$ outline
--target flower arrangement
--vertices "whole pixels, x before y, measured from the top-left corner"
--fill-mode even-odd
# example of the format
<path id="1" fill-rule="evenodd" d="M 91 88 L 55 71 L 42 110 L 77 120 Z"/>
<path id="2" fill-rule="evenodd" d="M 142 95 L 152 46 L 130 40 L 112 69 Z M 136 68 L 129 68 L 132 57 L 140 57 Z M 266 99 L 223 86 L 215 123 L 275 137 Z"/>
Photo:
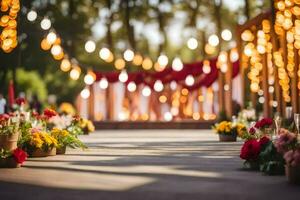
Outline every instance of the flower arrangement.
<path id="1" fill-rule="evenodd" d="M 67 130 L 57 129 L 59 128 L 53 128 L 51 132 L 51 136 L 57 140 L 58 153 L 63 154 L 65 153 L 66 147 L 77 148 L 85 148 L 85 145 L 78 139 L 76 135 L 74 135 L 70 134 Z"/>
<path id="2" fill-rule="evenodd" d="M 11 135 L 17 132 L 18 132 L 19 128 L 19 118 L 15 117 L 16 116 L 11 116 L 7 114 L 1 114 L 0 117 L 0 135 Z"/>
<path id="3" fill-rule="evenodd" d="M 48 133 L 47 132 L 36 129 L 32 129 L 30 134 L 24 136 L 22 147 L 32 156 L 36 151 L 43 152 L 45 152 L 46 153 L 51 151 L 56 148 L 58 144 L 57 140 Z"/>
<path id="4" fill-rule="evenodd" d="M 236 141 L 236 139 L 239 135 L 240 138 L 246 130 L 247 131 L 246 127 L 244 124 L 240 123 L 233 123 L 229 121 L 223 121 L 219 123 L 214 125 L 213 128 L 218 135 L 219 133 L 219 137 L 220 141 Z"/>
<path id="5" fill-rule="evenodd" d="M 87 119 L 82 118 L 79 120 L 79 124 L 84 133 L 87 134 L 95 131 L 95 127 L 93 123 L 91 123 L 93 122 Z"/>
<path id="6" fill-rule="evenodd" d="M 12 151 L 3 149 L 0 150 L 0 167 L 11 167 L 15 168 L 16 167 L 20 167 L 26 160 L 28 156 L 26 152 L 19 148 L 16 149 Z"/>
<path id="7" fill-rule="evenodd" d="M 250 127 L 248 131 L 244 131 L 242 135 L 241 134 L 241 138 L 246 140 L 253 139 L 259 139 L 264 136 L 272 132 L 273 120 L 270 118 L 263 118 L 255 123 L 254 126 Z"/>

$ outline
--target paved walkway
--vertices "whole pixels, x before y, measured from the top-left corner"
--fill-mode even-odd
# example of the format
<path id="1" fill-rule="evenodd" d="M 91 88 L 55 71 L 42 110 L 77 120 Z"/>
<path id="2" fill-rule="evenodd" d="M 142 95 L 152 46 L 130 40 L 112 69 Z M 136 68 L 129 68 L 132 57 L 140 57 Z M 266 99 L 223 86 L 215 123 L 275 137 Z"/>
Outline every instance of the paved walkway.
<path id="1" fill-rule="evenodd" d="M 238 158 L 241 143 L 217 143 L 217 136 L 210 131 L 198 130 L 155 130 L 119 131 L 98 132 L 82 138 L 89 147 L 87 151 L 75 150 L 68 150 L 67 155 L 44 158 L 37 158 L 28 160 L 24 167 L 19 169 L 0 169 L 0 200 L 7 200 L 32 200 L 37 199 L 48 200 L 62 200 L 66 199 L 75 200 L 79 199 L 120 200 L 186 200 L 195 199 L 199 200 L 222 199 L 230 200 L 245 199 L 262 199 L 283 200 L 300 199 L 300 187 L 289 185 L 283 176 L 272 177 L 264 176 L 259 173 L 242 170 L 242 161 Z"/>

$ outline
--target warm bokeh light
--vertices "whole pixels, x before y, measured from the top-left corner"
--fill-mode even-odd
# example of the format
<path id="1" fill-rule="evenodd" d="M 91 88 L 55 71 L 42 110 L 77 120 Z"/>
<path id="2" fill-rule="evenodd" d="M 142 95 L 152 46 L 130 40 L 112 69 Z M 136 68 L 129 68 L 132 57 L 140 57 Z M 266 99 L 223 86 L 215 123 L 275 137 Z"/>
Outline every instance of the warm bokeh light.
<path id="1" fill-rule="evenodd" d="M 219 39 L 217 35 L 214 34 L 210 36 L 209 35 L 208 42 L 210 45 L 216 47 L 214 46 L 218 46 L 219 42 Z"/>
<path id="2" fill-rule="evenodd" d="M 150 70 L 152 68 L 153 64 L 152 60 L 149 58 L 145 58 L 143 61 L 142 66 L 144 70 Z"/>
<path id="3" fill-rule="evenodd" d="M 178 57 L 174 58 L 174 59 L 172 63 L 172 69 L 175 71 L 181 71 L 183 68 L 183 64 L 180 58 Z"/>
<path id="4" fill-rule="evenodd" d="M 42 29 L 45 30 L 49 30 L 51 27 L 51 23 L 50 19 L 46 18 L 44 18 L 41 22 L 40 24 Z"/>
<path id="5" fill-rule="evenodd" d="M 116 60 L 115 61 L 114 65 L 117 70 L 121 70 L 125 68 L 126 63 L 125 62 L 122 58 L 120 58 Z"/>
<path id="6" fill-rule="evenodd" d="M 197 39 L 193 38 L 191 38 L 187 41 L 187 45 L 189 49 L 194 50 L 198 47 L 198 43 Z"/>
<path id="7" fill-rule="evenodd" d="M 94 41 L 90 40 L 85 43 L 85 48 L 86 52 L 91 53 L 93 53 L 95 51 L 96 47 L 96 45 Z"/>
<path id="8" fill-rule="evenodd" d="M 128 75 L 126 71 L 127 70 L 122 70 L 120 74 L 119 75 L 119 81 L 123 83 L 125 83 L 128 79 Z"/>

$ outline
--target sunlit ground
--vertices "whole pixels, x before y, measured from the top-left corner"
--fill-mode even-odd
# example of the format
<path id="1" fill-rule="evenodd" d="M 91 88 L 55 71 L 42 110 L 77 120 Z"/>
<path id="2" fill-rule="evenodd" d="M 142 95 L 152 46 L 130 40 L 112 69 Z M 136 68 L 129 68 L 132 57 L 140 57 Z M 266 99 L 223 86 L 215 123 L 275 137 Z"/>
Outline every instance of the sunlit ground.
<path id="1" fill-rule="evenodd" d="M 288 185 L 283 177 L 268 177 L 256 172 L 250 172 L 242 169 L 242 161 L 238 158 L 241 143 L 219 143 L 216 135 L 210 131 L 200 130 L 147 130 L 129 131 L 120 130 L 118 131 L 104 131 L 95 133 L 89 136 L 82 136 L 83 141 L 89 146 L 89 150 L 68 150 L 67 155 L 53 157 L 29 159 L 22 169 L 0 169 L 0 199 L 131 199 L 234 199 L 264 199 L 268 196 L 273 199 L 285 199 L 290 196 L 289 200 L 300 196 L 300 188 Z"/>

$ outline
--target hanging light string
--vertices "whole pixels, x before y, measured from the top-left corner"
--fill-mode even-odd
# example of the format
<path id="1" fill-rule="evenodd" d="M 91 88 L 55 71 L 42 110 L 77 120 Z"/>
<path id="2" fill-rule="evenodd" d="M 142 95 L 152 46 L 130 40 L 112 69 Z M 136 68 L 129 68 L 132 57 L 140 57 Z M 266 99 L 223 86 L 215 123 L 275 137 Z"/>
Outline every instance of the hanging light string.
<path id="1" fill-rule="evenodd" d="M 2 50 L 6 53 L 10 53 L 11 52 L 16 48 L 18 43 L 17 36 L 17 17 L 20 10 L 20 4 L 19 0 L 2 0 L 0 6 L 1 6 L 0 11 L 4 13 L 0 19 L 0 28 L 2 27 L 3 29 L 1 33 L 0 31 L 0 46 Z"/>

